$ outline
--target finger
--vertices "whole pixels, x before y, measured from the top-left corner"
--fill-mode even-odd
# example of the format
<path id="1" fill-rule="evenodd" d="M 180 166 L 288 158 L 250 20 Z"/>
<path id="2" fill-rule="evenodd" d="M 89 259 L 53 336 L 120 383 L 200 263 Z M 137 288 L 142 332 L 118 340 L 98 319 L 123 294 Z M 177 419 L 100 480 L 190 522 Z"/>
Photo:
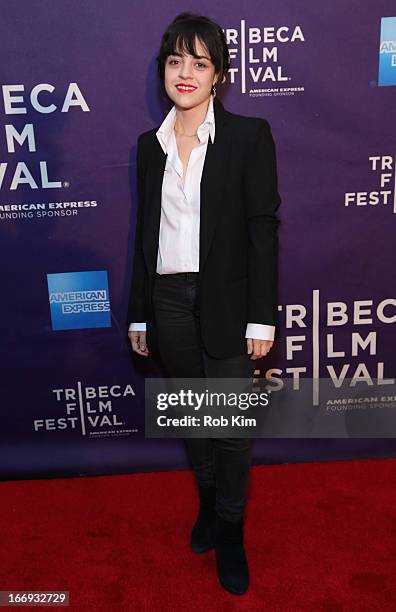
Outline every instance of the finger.
<path id="1" fill-rule="evenodd" d="M 148 356 L 149 352 L 146 343 L 146 333 L 139 334 L 141 333 L 133 333 L 130 335 L 130 339 L 133 351 L 143 356 Z"/>
<path id="2" fill-rule="evenodd" d="M 148 349 L 147 348 L 146 336 L 146 332 L 142 332 L 139 334 L 138 341 L 138 342 L 140 350 L 146 353 Z"/>
<path id="3" fill-rule="evenodd" d="M 140 346 L 138 345 L 139 346 L 135 349 L 134 350 L 140 355 L 144 356 L 148 356 L 149 352 L 147 348 L 147 346 L 145 350 L 142 350 Z"/>
<path id="4" fill-rule="evenodd" d="M 253 351 L 252 358 L 255 360 L 259 359 L 261 356 L 261 351 L 260 342 L 254 339 L 253 340 Z"/>
<path id="5" fill-rule="evenodd" d="M 257 340 L 254 340 L 254 353 L 255 359 L 259 359 L 265 356 L 268 352 L 268 345 L 267 341 L 263 341 L 259 339 L 255 339 Z"/>
<path id="6" fill-rule="evenodd" d="M 137 342 L 138 348 L 138 353 L 143 356 L 147 356 L 149 351 L 147 346 L 146 339 L 146 333 L 142 333 L 138 338 Z"/>

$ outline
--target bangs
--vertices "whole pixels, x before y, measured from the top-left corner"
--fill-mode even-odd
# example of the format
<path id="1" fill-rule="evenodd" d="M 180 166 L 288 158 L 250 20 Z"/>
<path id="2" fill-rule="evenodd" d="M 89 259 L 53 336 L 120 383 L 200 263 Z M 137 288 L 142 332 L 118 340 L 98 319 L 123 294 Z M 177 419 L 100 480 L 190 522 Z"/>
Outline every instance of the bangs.
<path id="1" fill-rule="evenodd" d="M 189 54 L 197 59 L 203 58 L 199 55 L 198 55 L 196 47 L 197 37 L 204 49 L 204 52 L 211 61 L 212 59 L 210 52 L 207 45 L 199 32 L 193 29 L 189 31 L 185 31 L 174 34 L 168 44 L 167 55 L 176 55 Z"/>

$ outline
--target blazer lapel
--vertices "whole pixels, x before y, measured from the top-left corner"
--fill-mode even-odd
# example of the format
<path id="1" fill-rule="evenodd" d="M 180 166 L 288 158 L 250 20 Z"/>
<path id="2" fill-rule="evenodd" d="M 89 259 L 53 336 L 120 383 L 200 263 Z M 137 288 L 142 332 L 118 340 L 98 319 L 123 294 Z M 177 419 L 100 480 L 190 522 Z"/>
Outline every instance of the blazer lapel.
<path id="1" fill-rule="evenodd" d="M 199 268 L 201 276 L 213 237 L 219 212 L 222 205 L 227 205 L 224 201 L 224 192 L 227 176 L 228 158 L 231 146 L 231 130 L 227 114 L 221 102 L 215 96 L 214 101 L 215 129 L 214 144 L 209 137 L 200 186 L 200 249 Z M 154 132 L 154 141 L 147 171 L 144 232 L 143 237 L 143 249 L 150 272 L 154 275 L 156 268 L 160 225 L 162 185 L 167 156 L 162 149 Z"/>
<path id="2" fill-rule="evenodd" d="M 225 206 L 224 193 L 227 177 L 228 159 L 231 147 L 231 131 L 226 112 L 220 101 L 215 96 L 214 101 L 215 129 L 215 137 L 213 145 L 209 136 L 209 138 L 200 186 L 200 252 L 199 265 L 200 275 L 202 274 L 206 260 L 214 234 L 218 216 L 221 206 Z"/>
<path id="3" fill-rule="evenodd" d="M 154 139 L 148 162 L 146 178 L 145 193 L 144 216 L 144 225 L 142 245 L 143 250 L 150 275 L 153 276 L 156 270 L 158 248 L 161 208 L 162 185 L 167 156 L 158 141 L 157 137 L 154 132 Z"/>

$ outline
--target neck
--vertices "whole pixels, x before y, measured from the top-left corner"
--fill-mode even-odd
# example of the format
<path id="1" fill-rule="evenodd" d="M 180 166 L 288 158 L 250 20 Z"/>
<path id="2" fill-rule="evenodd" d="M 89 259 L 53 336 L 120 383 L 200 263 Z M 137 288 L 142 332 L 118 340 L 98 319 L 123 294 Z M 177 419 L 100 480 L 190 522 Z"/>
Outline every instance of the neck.
<path id="1" fill-rule="evenodd" d="M 193 108 L 185 109 L 175 105 L 176 109 L 175 129 L 182 134 L 194 134 L 197 130 L 204 120 L 208 110 L 210 98 Z"/>

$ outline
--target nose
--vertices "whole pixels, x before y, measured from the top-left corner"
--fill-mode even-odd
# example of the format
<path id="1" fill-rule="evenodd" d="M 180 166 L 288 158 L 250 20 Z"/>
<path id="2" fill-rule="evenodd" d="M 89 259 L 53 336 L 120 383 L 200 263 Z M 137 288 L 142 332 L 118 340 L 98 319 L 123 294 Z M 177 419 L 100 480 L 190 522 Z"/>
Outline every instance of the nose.
<path id="1" fill-rule="evenodd" d="M 191 62 L 187 61 L 183 61 L 185 62 L 180 64 L 179 77 L 183 79 L 186 79 L 191 78 L 192 74 L 192 66 Z"/>

